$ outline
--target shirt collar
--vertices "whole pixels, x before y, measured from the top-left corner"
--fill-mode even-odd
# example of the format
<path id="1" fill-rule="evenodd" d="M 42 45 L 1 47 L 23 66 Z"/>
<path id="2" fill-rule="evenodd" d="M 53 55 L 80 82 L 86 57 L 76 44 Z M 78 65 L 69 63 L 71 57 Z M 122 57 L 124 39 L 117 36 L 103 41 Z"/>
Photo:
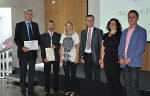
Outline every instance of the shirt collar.
<path id="1" fill-rule="evenodd" d="M 91 30 L 92 32 L 94 28 L 95 27 L 89 28 L 88 27 L 88 32 L 90 28 Z"/>
<path id="2" fill-rule="evenodd" d="M 25 19 L 25 23 L 31 23 L 31 21 L 26 21 Z"/>
<path id="3" fill-rule="evenodd" d="M 48 33 L 51 35 L 49 30 L 48 29 Z M 53 35 L 54 31 L 53 33 L 52 31 L 52 37 Z"/>
<path id="4" fill-rule="evenodd" d="M 129 25 L 128 29 L 130 30 L 133 29 L 136 29 L 134 28 L 138 25 L 137 24 L 132 28 L 131 29 Z"/>

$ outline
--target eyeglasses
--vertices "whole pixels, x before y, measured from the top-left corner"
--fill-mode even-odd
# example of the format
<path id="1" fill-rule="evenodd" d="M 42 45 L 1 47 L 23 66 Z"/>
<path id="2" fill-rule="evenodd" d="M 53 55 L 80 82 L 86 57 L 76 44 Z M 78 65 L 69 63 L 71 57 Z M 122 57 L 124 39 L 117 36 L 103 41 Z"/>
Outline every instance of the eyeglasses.
<path id="1" fill-rule="evenodd" d="M 138 18 L 134 16 L 132 17 L 128 16 L 128 19 L 135 19 Z"/>
<path id="2" fill-rule="evenodd" d="M 111 23 L 108 25 L 116 25 L 116 23 Z"/>
<path id="3" fill-rule="evenodd" d="M 93 21 L 95 20 L 85 20 L 89 22 Z"/>

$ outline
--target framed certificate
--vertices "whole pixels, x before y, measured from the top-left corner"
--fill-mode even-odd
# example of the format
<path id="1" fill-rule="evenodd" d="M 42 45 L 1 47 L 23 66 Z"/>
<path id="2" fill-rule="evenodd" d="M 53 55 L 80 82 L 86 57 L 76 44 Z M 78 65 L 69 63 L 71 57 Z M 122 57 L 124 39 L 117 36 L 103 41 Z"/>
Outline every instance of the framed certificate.
<path id="1" fill-rule="evenodd" d="M 35 40 L 31 41 L 24 41 L 24 46 L 28 48 L 30 49 L 28 50 L 38 50 L 39 49 L 38 44 L 38 40 Z"/>
<path id="2" fill-rule="evenodd" d="M 45 48 L 46 55 L 46 59 L 49 61 L 55 61 L 55 57 L 54 50 L 53 48 Z"/>

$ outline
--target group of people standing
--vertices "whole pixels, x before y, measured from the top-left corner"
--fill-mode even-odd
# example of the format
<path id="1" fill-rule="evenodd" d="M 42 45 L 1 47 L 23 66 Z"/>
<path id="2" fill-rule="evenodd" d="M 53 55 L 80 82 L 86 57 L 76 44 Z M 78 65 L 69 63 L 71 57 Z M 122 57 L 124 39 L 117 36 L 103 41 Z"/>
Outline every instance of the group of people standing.
<path id="1" fill-rule="evenodd" d="M 65 96 L 74 96 L 77 88 L 76 77 L 76 71 L 77 65 L 79 61 L 84 64 L 84 71 L 86 82 L 86 86 L 87 90 L 86 92 L 86 96 L 103 96 L 102 91 L 103 87 L 101 82 L 100 69 L 104 68 L 106 74 L 109 92 L 111 94 L 108 96 L 121 96 L 120 71 L 120 65 L 123 70 L 123 73 L 125 82 L 125 86 L 127 90 L 127 96 L 140 96 L 139 91 L 138 85 L 139 79 L 139 70 L 142 66 L 142 54 L 145 49 L 146 43 L 146 30 L 138 25 L 137 22 L 139 18 L 138 12 L 134 10 L 129 11 L 128 15 L 128 19 L 129 27 L 123 31 L 120 23 L 117 19 L 113 18 L 108 22 L 107 27 L 108 32 L 104 36 L 102 30 L 94 27 L 94 15 L 86 15 L 86 22 L 87 28 L 81 32 L 81 40 L 79 37 L 72 22 L 67 21 L 64 26 L 64 32 L 62 35 L 54 31 L 55 25 L 54 21 L 49 20 L 47 25 L 48 31 L 40 35 L 39 31 L 38 24 L 32 21 L 32 10 L 27 8 L 24 12 L 24 16 L 25 20 L 16 24 L 15 35 L 14 41 L 18 47 L 18 52 L 20 71 L 20 82 L 21 92 L 22 96 L 26 96 L 26 87 L 25 83 L 26 77 L 26 68 L 29 62 L 28 90 L 28 96 L 34 96 L 38 95 L 34 91 L 34 76 L 35 66 L 37 55 L 37 50 L 30 50 L 24 46 L 24 41 L 38 40 L 38 42 L 41 48 L 41 56 L 44 63 L 45 83 L 45 95 L 50 96 L 50 75 L 51 65 L 53 64 L 54 81 L 53 86 L 53 90 L 55 95 L 59 95 L 59 67 L 62 62 L 65 75 L 65 85 L 66 91 Z M 46 53 L 45 48 L 53 48 L 55 56 L 55 61 L 49 61 L 46 57 Z"/>

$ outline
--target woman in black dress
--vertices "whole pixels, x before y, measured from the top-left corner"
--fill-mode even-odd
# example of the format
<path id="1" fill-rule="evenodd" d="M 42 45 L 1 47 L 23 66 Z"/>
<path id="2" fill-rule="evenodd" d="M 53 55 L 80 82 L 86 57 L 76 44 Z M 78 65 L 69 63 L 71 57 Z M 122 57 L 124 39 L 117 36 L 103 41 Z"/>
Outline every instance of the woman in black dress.
<path id="1" fill-rule="evenodd" d="M 107 29 L 109 32 L 105 34 L 104 34 L 102 42 L 101 53 L 101 68 L 104 68 L 107 79 L 108 86 L 109 92 L 110 93 L 109 96 L 120 96 L 120 90 L 121 92 L 120 88 L 121 90 L 120 81 L 120 64 L 117 62 L 119 62 L 118 57 L 118 46 L 120 41 L 122 28 L 121 29 L 121 25 L 117 19 L 114 18 L 110 20 L 107 25 Z"/>

